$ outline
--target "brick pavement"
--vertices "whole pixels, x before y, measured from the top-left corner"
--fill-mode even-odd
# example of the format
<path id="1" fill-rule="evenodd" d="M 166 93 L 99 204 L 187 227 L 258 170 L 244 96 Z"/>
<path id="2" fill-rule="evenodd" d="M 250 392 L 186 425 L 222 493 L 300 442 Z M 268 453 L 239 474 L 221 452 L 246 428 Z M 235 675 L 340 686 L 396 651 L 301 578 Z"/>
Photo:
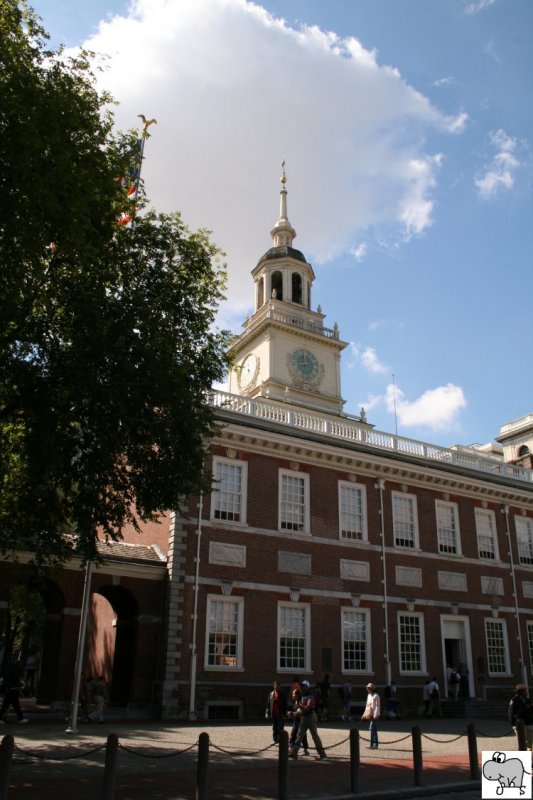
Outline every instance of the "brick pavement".
<path id="1" fill-rule="evenodd" d="M 12 733 L 15 737 L 16 750 L 9 781 L 9 800 L 94 800 L 101 795 L 106 738 L 111 731 L 119 735 L 119 745 L 116 800 L 192 800 L 196 795 L 196 764 L 198 735 L 206 730 L 210 737 L 208 800 L 275 800 L 278 796 L 278 772 L 277 749 L 270 744 L 270 724 L 245 724 L 235 725 L 167 722 L 109 721 L 102 725 L 80 726 L 79 735 L 65 734 L 65 725 L 57 721 L 32 721 L 27 726 L 3 725 L 0 734 Z M 480 792 L 479 783 L 471 781 L 465 720 L 406 720 L 380 724 L 380 750 L 367 751 L 368 731 L 360 729 L 361 747 L 360 798 L 413 798 L 430 794 L 434 800 L 439 791 L 446 790 L 450 799 L 455 795 L 466 800 L 465 790 Z M 322 762 L 304 757 L 289 764 L 289 800 L 339 800 L 350 796 L 349 724 L 338 722 L 321 726 L 320 733 L 329 758 Z M 503 719 L 477 722 L 479 754 L 483 750 L 514 749 L 516 741 L 507 723 Z M 425 787 L 414 787 L 411 736 L 412 725 L 421 725 Z"/>

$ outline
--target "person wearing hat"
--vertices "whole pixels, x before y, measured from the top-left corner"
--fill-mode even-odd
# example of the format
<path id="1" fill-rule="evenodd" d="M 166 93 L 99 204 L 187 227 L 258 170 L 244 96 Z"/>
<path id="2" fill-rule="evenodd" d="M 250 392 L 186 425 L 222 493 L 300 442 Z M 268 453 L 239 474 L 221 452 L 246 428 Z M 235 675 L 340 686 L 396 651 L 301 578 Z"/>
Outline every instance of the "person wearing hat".
<path id="1" fill-rule="evenodd" d="M 298 756 L 298 751 L 307 732 L 309 730 L 320 760 L 326 758 L 326 754 L 322 743 L 317 731 L 317 717 L 315 709 L 315 700 L 310 688 L 309 680 L 302 680 L 301 685 L 302 695 L 295 710 L 295 712 L 300 714 L 300 722 L 296 739 L 289 752 L 289 758 L 296 760 Z"/>
<path id="2" fill-rule="evenodd" d="M 373 683 L 368 683 L 366 687 L 368 694 L 365 709 L 361 719 L 369 721 L 370 743 L 370 749 L 378 749 L 378 732 L 377 725 L 380 715 L 380 698 Z"/>
<path id="3" fill-rule="evenodd" d="M 518 683 L 515 687 L 515 693 L 511 699 L 509 706 L 509 718 L 513 727 L 517 725 L 518 719 L 522 719 L 524 723 L 527 748 L 532 751 L 533 743 L 533 707 L 527 693 L 528 689 L 527 685 L 523 683 Z"/>

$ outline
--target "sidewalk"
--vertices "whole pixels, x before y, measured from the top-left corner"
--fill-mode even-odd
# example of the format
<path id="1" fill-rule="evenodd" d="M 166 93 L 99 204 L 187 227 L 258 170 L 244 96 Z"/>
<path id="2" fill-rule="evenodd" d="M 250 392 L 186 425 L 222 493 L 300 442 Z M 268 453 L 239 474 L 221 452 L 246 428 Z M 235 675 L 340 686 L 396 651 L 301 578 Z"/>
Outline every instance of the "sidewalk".
<path id="1" fill-rule="evenodd" d="M 278 796 L 278 752 L 271 742 L 270 724 L 231 724 L 108 720 L 103 725 L 80 723 L 78 735 L 66 734 L 64 722 L 33 719 L 26 725 L 7 724 L 0 727 L 0 736 L 10 733 L 15 739 L 15 752 L 9 780 L 9 800 L 95 800 L 101 793 L 107 736 L 115 732 L 119 739 L 116 800 L 192 800 L 196 795 L 197 742 L 201 732 L 208 732 L 210 737 L 208 797 L 218 800 L 275 800 Z M 390 791 L 396 799 L 431 795 L 434 800 L 440 791 L 455 789 L 461 798 L 465 789 L 475 790 L 473 797 L 480 797 L 480 783 L 470 779 L 466 720 L 432 719 L 380 722 L 380 749 L 369 751 L 366 725 L 360 728 L 360 798 L 385 798 Z M 320 734 L 329 758 L 321 763 L 310 756 L 289 763 L 289 799 L 294 800 L 337 800 L 350 795 L 349 723 L 334 722 L 321 725 Z M 495 751 L 516 748 L 516 738 L 505 720 L 479 720 L 476 724 L 479 761 L 483 750 Z M 416 724 L 422 730 L 423 787 L 414 787 L 411 730 Z"/>

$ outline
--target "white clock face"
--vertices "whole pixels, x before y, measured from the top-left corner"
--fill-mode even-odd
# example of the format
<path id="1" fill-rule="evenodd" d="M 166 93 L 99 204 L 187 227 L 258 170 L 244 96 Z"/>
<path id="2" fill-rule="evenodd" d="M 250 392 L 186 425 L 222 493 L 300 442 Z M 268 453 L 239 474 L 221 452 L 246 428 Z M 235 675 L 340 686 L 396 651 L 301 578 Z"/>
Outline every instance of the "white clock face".
<path id="1" fill-rule="evenodd" d="M 253 354 L 249 354 L 242 362 L 239 375 L 239 381 L 241 388 L 248 388 L 256 379 L 258 367 L 258 358 Z"/>

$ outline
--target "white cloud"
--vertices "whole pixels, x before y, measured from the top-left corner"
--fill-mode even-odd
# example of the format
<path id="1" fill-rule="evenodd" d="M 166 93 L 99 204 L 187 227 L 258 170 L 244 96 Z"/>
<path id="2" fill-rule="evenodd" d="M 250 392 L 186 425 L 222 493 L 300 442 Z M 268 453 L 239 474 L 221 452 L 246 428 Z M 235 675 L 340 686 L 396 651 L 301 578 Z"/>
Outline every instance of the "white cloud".
<path id="1" fill-rule="evenodd" d="M 469 2 L 465 8 L 465 13 L 469 15 L 474 15 L 479 13 L 494 4 L 497 0 L 476 0 L 476 2 Z"/>
<path id="2" fill-rule="evenodd" d="M 448 383 L 447 385 L 427 390 L 418 398 L 413 401 L 406 400 L 403 392 L 392 383 L 387 386 L 385 400 L 387 408 L 392 414 L 395 410 L 400 426 L 410 428 L 426 428 L 432 431 L 443 431 L 456 424 L 459 413 L 467 404 L 465 396 L 461 387 Z"/>
<path id="3" fill-rule="evenodd" d="M 376 374 L 385 374 L 390 372 L 389 368 L 379 360 L 376 350 L 370 346 L 363 347 L 354 342 L 350 342 L 350 349 L 353 359 L 348 365 L 350 369 L 355 366 L 360 365 L 369 372 Z"/>
<path id="4" fill-rule="evenodd" d="M 435 80 L 433 83 L 434 86 L 439 87 L 453 85 L 455 82 L 454 78 L 450 76 L 447 76 L 440 79 Z"/>
<path id="5" fill-rule="evenodd" d="M 451 133 L 462 133 L 465 128 L 469 118 L 467 113 L 463 111 L 456 115 L 456 116 L 449 119 L 447 130 Z"/>
<path id="6" fill-rule="evenodd" d="M 502 130 L 499 130 L 490 134 L 490 143 L 496 151 L 491 161 L 481 176 L 475 179 L 475 184 L 481 197 L 485 199 L 490 199 L 501 190 L 509 190 L 514 186 L 515 172 L 520 167 L 520 162 L 515 154 L 517 147 L 517 141 Z"/>
<path id="7" fill-rule="evenodd" d="M 368 247 L 366 243 L 361 243 L 351 251 L 353 255 L 357 262 L 361 262 L 365 257 L 368 251 Z"/>
<path id="8" fill-rule="evenodd" d="M 424 142 L 432 128 L 448 132 L 461 126 L 457 120 L 440 113 L 425 97 L 406 83 L 396 68 L 379 64 L 375 51 L 366 49 L 356 38 L 343 38 L 315 27 L 293 28 L 247 0 L 135 0 L 128 15 L 100 23 L 99 31 L 84 46 L 108 56 L 101 82 L 120 102 L 115 119 L 123 130 L 139 125 L 139 112 L 159 121 L 146 145 L 143 174 L 148 194 L 157 210 L 181 210 L 188 225 L 211 229 L 215 241 L 228 253 L 229 295 L 234 305 L 249 306 L 251 287 L 249 272 L 271 244 L 269 231 L 277 217 L 279 163 L 284 158 L 287 162 L 290 218 L 300 235 L 296 241 L 315 264 L 356 248 L 363 231 L 374 230 L 376 238 L 399 243 L 422 233 L 432 222 L 439 157 L 425 151 Z"/>

